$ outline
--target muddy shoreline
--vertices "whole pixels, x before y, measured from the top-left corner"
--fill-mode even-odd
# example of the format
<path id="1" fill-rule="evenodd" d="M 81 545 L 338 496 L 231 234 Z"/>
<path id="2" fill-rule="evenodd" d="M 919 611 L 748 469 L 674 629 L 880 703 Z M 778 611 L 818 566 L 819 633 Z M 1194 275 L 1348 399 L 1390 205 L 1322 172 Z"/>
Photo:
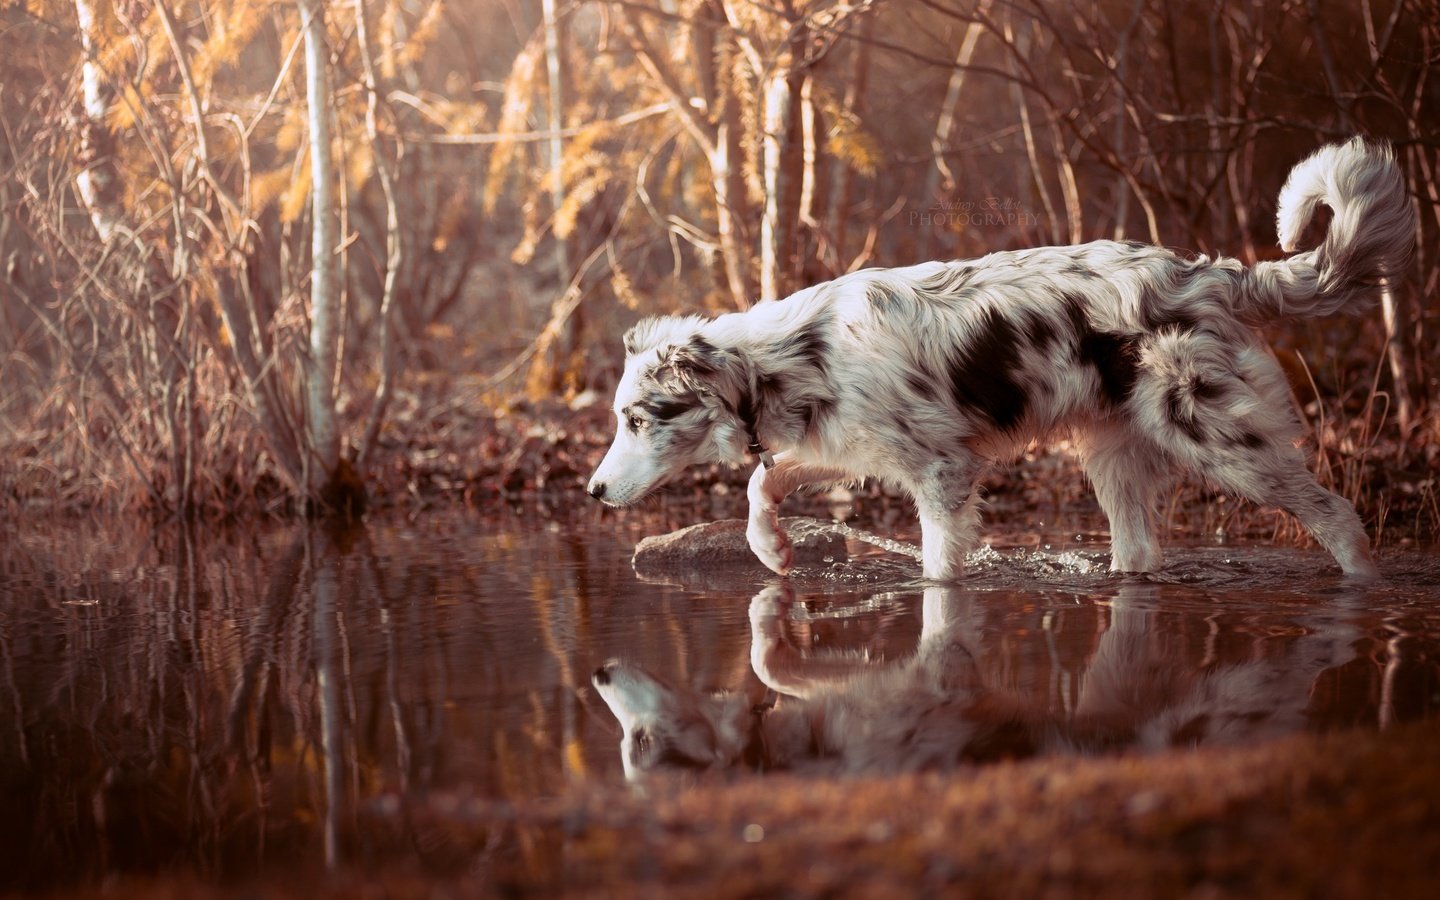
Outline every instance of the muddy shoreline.
<path id="1" fill-rule="evenodd" d="M 1440 771 L 1434 756 L 1440 724 L 1425 721 L 1380 734 L 1341 733 L 1291 738 L 1256 746 L 1101 759 L 1062 759 L 1003 764 L 939 775 L 823 781 L 778 775 L 721 782 L 667 781 L 639 790 L 590 786 L 549 801 L 518 805 L 452 795 L 377 800 L 359 819 L 368 861 L 339 871 L 247 878 L 220 885 L 182 878 L 120 878 L 101 888 L 54 896 L 159 897 L 317 896 L 855 897 L 960 895 L 1008 897 L 1197 896 L 1427 897 L 1440 883 L 1433 861 L 1440 857 Z"/>

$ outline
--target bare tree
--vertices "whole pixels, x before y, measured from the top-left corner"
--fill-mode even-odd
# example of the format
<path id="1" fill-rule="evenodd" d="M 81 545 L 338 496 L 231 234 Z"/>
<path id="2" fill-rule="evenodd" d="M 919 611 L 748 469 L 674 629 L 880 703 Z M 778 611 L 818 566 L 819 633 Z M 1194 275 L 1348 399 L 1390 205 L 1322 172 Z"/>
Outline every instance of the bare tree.
<path id="1" fill-rule="evenodd" d="M 335 171 L 331 144 L 330 111 L 332 99 L 328 78 L 328 49 L 326 41 L 323 0 L 297 0 L 304 20 L 307 114 L 311 160 L 312 260 L 310 320 L 310 357 L 306 375 L 307 416 L 310 447 L 307 468 L 307 486 L 313 498 L 319 496 L 331 483 L 336 474 L 340 458 L 340 437 L 336 419 L 335 375 L 339 361 L 338 352 L 341 331 L 339 290 L 335 277 L 334 255 L 336 246 L 334 186 Z"/>

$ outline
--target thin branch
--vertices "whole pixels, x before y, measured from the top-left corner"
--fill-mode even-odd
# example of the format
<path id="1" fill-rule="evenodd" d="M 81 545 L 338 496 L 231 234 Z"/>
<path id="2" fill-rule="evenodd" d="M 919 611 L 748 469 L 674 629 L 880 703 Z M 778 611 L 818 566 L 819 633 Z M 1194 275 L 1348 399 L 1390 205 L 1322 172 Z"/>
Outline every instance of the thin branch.
<path id="1" fill-rule="evenodd" d="M 409 142 L 442 145 L 489 145 L 505 143 L 532 143 L 577 136 L 596 128 L 621 128 L 670 111 L 676 104 L 667 101 L 659 103 L 612 118 L 554 130 L 535 131 L 509 134 L 501 133 L 433 134 L 417 132 L 406 132 L 401 135 L 402 139 Z M 403 92 L 391 92 L 386 98 L 414 105 Z"/>

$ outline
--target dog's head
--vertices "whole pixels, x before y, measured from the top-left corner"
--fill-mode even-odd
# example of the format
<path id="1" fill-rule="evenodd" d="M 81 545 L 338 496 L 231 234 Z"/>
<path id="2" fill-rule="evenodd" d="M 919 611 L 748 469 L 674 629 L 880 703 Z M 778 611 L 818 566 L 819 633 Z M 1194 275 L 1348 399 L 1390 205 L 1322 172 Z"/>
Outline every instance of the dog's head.
<path id="1" fill-rule="evenodd" d="M 588 493 L 612 506 L 624 506 L 636 503 L 674 474 L 695 463 L 714 462 L 743 463 L 747 458 L 748 439 L 739 409 L 751 392 L 744 362 L 736 352 L 715 346 L 700 332 L 705 320 L 693 316 L 652 319 L 639 324 L 625 336 L 626 362 L 613 404 L 618 426 L 613 443 L 589 482 Z"/>
<path id="2" fill-rule="evenodd" d="M 633 665 L 610 660 L 592 674 L 592 684 L 619 721 L 624 732 L 621 744 L 622 761 L 627 778 L 633 779 L 655 770 L 702 770 L 729 766 L 742 757 L 748 738 L 749 707 L 743 694 L 725 692 L 705 693 L 671 685 Z"/>

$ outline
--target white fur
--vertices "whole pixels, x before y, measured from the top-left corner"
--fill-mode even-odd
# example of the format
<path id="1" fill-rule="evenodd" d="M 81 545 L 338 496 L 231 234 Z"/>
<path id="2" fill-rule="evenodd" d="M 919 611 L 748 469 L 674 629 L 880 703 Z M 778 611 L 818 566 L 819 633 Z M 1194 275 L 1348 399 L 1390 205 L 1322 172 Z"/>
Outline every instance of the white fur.
<path id="1" fill-rule="evenodd" d="M 1367 300 L 1380 276 L 1396 274 L 1414 243 L 1414 216 L 1389 151 L 1356 140 L 1323 149 L 1292 172 L 1281 202 L 1281 235 L 1292 242 L 1319 201 L 1335 209 L 1330 231 L 1319 248 L 1250 268 L 1226 257 L 1185 259 L 1164 248 L 1111 241 L 990 254 L 980 260 L 861 271 L 719 318 L 681 317 L 647 320 L 626 335 L 627 362 L 615 396 L 618 436 L 589 483 L 591 494 L 615 506 L 632 504 L 690 463 L 751 461 L 760 447 L 776 453 L 774 468 L 758 468 L 750 483 L 749 542 L 763 563 L 783 575 L 792 559 L 776 513 L 781 500 L 802 484 L 876 476 L 907 491 L 918 505 L 926 578 L 954 579 L 978 534 L 975 482 L 987 465 L 1017 456 L 1030 441 L 1066 429 L 1074 436 L 1113 532 L 1112 569 L 1149 572 L 1162 565 L 1153 508 L 1173 468 L 1188 470 L 1224 489 L 1293 512 L 1349 575 L 1374 576 L 1367 538 L 1351 505 L 1318 485 L 1294 444 L 1301 432 L 1283 374 L 1246 324 L 1286 315 L 1322 315 Z"/>

